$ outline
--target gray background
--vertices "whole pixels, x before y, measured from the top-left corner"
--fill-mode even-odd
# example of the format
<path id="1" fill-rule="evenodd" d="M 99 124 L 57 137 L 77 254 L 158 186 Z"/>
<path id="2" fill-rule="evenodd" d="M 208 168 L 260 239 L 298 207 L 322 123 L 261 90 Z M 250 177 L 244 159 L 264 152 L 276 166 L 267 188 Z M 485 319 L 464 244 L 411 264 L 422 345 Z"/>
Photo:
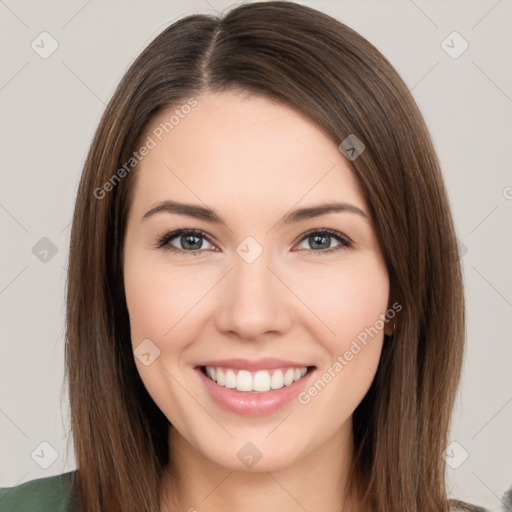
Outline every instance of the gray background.
<path id="1" fill-rule="evenodd" d="M 0 120 L 1 162 L 0 221 L 2 236 L 0 291 L 1 338 L 0 359 L 0 486 L 9 486 L 76 468 L 72 448 L 66 459 L 66 441 L 69 428 L 69 408 L 63 380 L 64 293 L 71 217 L 79 176 L 93 134 L 105 106 L 126 69 L 147 44 L 171 22 L 189 13 L 222 11 L 232 3 L 220 0 L 174 1 L 32 1 L 0 0 Z M 512 280 L 511 276 L 512 230 L 511 120 L 512 94 L 511 0 L 454 1 L 448 2 L 419 0 L 355 1 L 301 1 L 334 16 L 362 34 L 387 56 L 412 90 L 429 126 L 444 169 L 462 251 L 468 310 L 468 346 L 451 435 L 449 482 L 452 495 L 499 511 L 501 496 L 512 483 L 512 393 L 511 376 Z M 51 48 L 50 37 L 39 35 L 46 30 L 58 44 L 57 50 L 45 59 L 31 47 L 32 41 L 40 53 Z M 466 40 L 470 47 L 460 55 Z"/>

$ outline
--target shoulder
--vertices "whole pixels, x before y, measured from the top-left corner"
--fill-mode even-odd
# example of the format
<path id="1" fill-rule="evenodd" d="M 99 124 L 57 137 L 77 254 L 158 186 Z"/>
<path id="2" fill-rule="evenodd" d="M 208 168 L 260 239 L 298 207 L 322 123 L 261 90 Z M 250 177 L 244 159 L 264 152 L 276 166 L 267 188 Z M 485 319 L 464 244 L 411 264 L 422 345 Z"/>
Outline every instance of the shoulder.
<path id="1" fill-rule="evenodd" d="M 32 480 L 16 486 L 0 488 L 0 512 L 71 512 L 75 511 L 73 500 L 72 484 L 76 470 L 58 475 Z"/>

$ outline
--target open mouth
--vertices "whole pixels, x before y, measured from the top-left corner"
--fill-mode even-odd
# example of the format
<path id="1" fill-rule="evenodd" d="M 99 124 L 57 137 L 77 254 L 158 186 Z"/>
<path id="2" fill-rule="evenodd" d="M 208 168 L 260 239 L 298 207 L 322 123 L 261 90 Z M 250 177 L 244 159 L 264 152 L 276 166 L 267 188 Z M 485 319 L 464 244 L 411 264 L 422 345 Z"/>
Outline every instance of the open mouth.
<path id="1" fill-rule="evenodd" d="M 311 366 L 291 368 L 290 367 L 267 370 L 248 371 L 248 370 L 230 368 L 206 366 L 200 366 L 200 370 L 207 378 L 215 382 L 220 386 L 242 392 L 257 393 L 263 393 L 287 387 L 300 380 L 307 374 L 314 370 L 315 366 Z"/>

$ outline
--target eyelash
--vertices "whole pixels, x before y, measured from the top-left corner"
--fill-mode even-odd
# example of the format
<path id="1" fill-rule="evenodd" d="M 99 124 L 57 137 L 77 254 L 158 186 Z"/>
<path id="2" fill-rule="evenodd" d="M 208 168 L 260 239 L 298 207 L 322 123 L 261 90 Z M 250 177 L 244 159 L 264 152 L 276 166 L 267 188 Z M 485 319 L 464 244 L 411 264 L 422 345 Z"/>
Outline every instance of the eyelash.
<path id="1" fill-rule="evenodd" d="M 190 256 L 198 256 L 208 249 L 200 249 L 188 251 L 168 245 L 170 241 L 180 236 L 189 234 L 198 236 L 205 239 L 213 245 L 215 244 L 212 239 L 205 233 L 199 230 L 189 229 L 181 229 L 163 235 L 157 242 L 155 246 L 158 249 L 162 248 L 170 252 L 184 254 Z M 340 245 L 329 249 L 319 250 L 311 250 L 309 251 L 321 255 L 329 254 L 352 247 L 352 243 L 349 238 L 336 231 L 328 229 L 318 229 L 314 230 L 311 230 L 303 234 L 299 241 L 299 243 L 315 234 L 319 234 L 323 236 L 327 235 L 335 239 L 340 242 Z"/>

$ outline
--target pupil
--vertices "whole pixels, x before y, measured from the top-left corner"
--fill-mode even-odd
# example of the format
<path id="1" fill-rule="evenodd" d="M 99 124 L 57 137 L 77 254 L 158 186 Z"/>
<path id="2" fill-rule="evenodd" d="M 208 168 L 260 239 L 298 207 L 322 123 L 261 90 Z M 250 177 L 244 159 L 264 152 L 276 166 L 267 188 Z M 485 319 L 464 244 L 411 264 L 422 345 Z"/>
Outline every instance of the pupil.
<path id="1" fill-rule="evenodd" d="M 182 237 L 182 241 L 185 240 L 185 242 L 183 245 L 183 247 L 194 250 L 200 248 L 201 244 L 201 239 L 195 235 L 191 234 L 187 234 L 189 235 L 183 235 Z M 189 242 L 190 238 L 191 239 L 195 239 L 196 240 L 195 244 L 193 241 L 190 245 Z M 200 246 L 198 247 L 190 247 L 193 246 L 196 245 Z"/>
<path id="2" fill-rule="evenodd" d="M 314 247 L 315 245 L 320 248 L 322 249 L 329 248 L 330 243 L 328 242 L 329 237 L 324 235 L 317 235 L 310 237 L 310 240 L 313 240 L 312 246 Z M 318 240 L 323 240 L 327 242 L 323 244 L 323 247 L 321 242 L 318 242 Z"/>

